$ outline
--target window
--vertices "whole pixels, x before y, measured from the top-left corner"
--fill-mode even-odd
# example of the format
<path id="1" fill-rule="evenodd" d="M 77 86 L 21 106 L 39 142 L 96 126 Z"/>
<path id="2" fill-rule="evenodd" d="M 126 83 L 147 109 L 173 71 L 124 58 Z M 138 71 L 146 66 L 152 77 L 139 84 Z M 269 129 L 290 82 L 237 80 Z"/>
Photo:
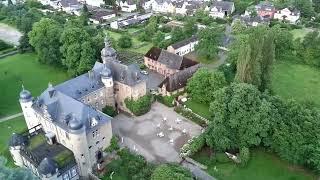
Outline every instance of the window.
<path id="1" fill-rule="evenodd" d="M 95 138 L 95 131 L 93 131 L 92 134 L 93 138 Z"/>
<path id="2" fill-rule="evenodd" d="M 67 132 L 66 131 L 65 135 L 68 140 L 69 138 L 69 136 Z"/>
<path id="3" fill-rule="evenodd" d="M 77 174 L 76 168 L 73 168 L 71 171 L 71 177 L 75 177 Z"/>
<path id="4" fill-rule="evenodd" d="M 101 138 L 104 140 L 105 140 L 105 137 Z"/>
<path id="5" fill-rule="evenodd" d="M 93 148 L 91 147 L 93 146 L 89 146 L 89 149 Z"/>
<path id="6" fill-rule="evenodd" d="M 69 180 L 69 175 L 67 173 L 63 175 L 63 180 Z"/>
<path id="7" fill-rule="evenodd" d="M 99 141 L 97 141 L 96 144 L 99 144 Z"/>

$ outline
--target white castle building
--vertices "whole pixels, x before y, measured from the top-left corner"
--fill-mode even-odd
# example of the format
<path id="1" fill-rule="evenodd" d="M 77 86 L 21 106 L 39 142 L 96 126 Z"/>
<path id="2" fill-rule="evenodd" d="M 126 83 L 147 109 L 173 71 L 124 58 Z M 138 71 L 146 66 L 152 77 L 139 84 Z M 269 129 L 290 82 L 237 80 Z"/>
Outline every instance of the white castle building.
<path id="1" fill-rule="evenodd" d="M 12 135 L 9 144 L 10 151 L 15 163 L 17 166 L 29 168 L 33 173 L 42 179 L 50 180 L 84 179 L 88 179 L 90 174 L 95 170 L 102 169 L 101 165 L 104 161 L 104 157 L 109 156 L 103 150 L 109 146 L 112 135 L 111 117 L 101 112 L 101 109 L 107 105 L 112 106 L 119 110 L 126 110 L 124 100 L 128 97 L 135 99 L 146 94 L 146 81 L 140 75 L 139 71 L 136 67 L 123 65 L 118 62 L 116 52 L 106 39 L 105 47 L 102 51 L 102 55 L 103 63 L 96 62 L 92 70 L 87 73 L 65 82 L 56 86 L 49 84 L 48 88 L 38 97 L 32 97 L 31 93 L 25 89 L 21 91 L 19 100 L 28 129 L 25 133 Z"/>

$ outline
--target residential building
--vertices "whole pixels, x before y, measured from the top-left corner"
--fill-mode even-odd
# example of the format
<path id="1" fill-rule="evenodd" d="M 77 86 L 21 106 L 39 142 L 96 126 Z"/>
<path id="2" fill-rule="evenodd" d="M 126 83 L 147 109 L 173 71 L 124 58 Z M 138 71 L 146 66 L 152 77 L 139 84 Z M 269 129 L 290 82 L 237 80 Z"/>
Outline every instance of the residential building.
<path id="1" fill-rule="evenodd" d="M 233 23 L 237 20 L 239 20 L 245 24 L 246 26 L 250 26 L 255 27 L 259 25 L 269 25 L 270 21 L 270 18 L 265 17 L 267 18 L 265 18 L 260 16 L 252 16 L 252 17 L 249 15 L 244 15 L 240 16 L 234 16 L 233 19 Z"/>
<path id="2" fill-rule="evenodd" d="M 280 10 L 279 10 L 274 13 L 274 19 L 283 20 L 283 21 L 287 21 L 292 24 L 296 24 L 300 17 L 300 11 L 296 9 L 292 10 L 288 9 L 290 8 L 285 8 Z"/>
<path id="3" fill-rule="evenodd" d="M 172 0 L 154 0 L 152 4 L 152 11 L 158 13 L 165 13 L 163 14 L 169 13 L 174 14 L 175 12 L 175 5 L 170 1 Z"/>
<path id="4" fill-rule="evenodd" d="M 208 6 L 207 8 L 205 9 L 209 11 L 209 16 L 217 18 L 224 18 L 231 15 L 235 10 L 235 7 L 233 2 L 225 1 L 213 1 L 209 8 Z"/>
<path id="5" fill-rule="evenodd" d="M 141 7 L 145 10 L 147 11 L 152 9 L 152 3 L 155 1 L 153 0 L 141 0 L 140 3 Z"/>
<path id="6" fill-rule="evenodd" d="M 98 7 L 102 7 L 100 6 L 105 4 L 106 3 L 102 0 L 84 0 L 84 4 L 85 3 L 90 6 Z"/>
<path id="7" fill-rule="evenodd" d="M 261 2 L 255 6 L 256 11 L 259 17 L 260 16 L 266 18 L 271 18 L 271 20 L 274 16 L 275 10 L 274 4 L 273 6 L 272 2 L 267 1 L 263 1 Z"/>
<path id="8" fill-rule="evenodd" d="M 52 6 L 56 9 L 59 9 L 66 12 L 70 14 L 74 14 L 79 16 L 80 14 L 80 12 L 82 8 L 82 4 L 81 4 L 76 0 L 58 0 L 60 1 L 56 1 L 56 5 Z"/>
<path id="9" fill-rule="evenodd" d="M 42 179 L 50 180 L 81 179 L 89 179 L 90 174 L 95 170 L 103 170 L 102 163 L 108 154 L 104 153 L 104 149 L 108 147 L 112 136 L 111 117 L 100 112 L 105 105 L 112 106 L 118 110 L 128 111 L 123 101 L 127 98 L 131 98 L 136 99 L 146 94 L 146 81 L 140 76 L 140 72 L 138 68 L 134 66 L 128 66 L 118 63 L 116 52 L 111 46 L 106 38 L 104 48 L 101 53 L 103 63 L 96 62 L 93 68 L 89 72 L 74 78 L 56 86 L 49 84 L 48 88 L 38 97 L 34 98 L 29 91 L 23 88 L 20 94 L 19 100 L 28 129 L 27 133 L 12 136 L 9 144 L 10 152 L 17 166 L 30 168 L 29 169 Z"/>
<path id="10" fill-rule="evenodd" d="M 194 51 L 195 47 L 198 43 L 199 42 L 196 36 L 192 36 L 192 37 L 186 39 L 171 45 L 167 47 L 167 51 L 174 53 L 180 56 L 183 56 L 193 51 Z"/>
<path id="11" fill-rule="evenodd" d="M 126 19 L 119 19 L 114 21 L 110 23 L 110 27 L 113 29 L 119 29 L 127 27 L 131 25 L 137 24 L 139 23 L 143 23 L 149 19 L 152 15 L 152 13 L 146 13 L 148 14 L 138 15 L 140 16 L 134 15 L 136 16 Z"/>
<path id="12" fill-rule="evenodd" d="M 159 49 L 161 48 L 153 47 L 145 54 L 144 59 L 144 63 L 149 69 L 154 71 L 166 77 L 167 77 L 178 72 L 187 68 L 195 65 L 199 63 L 194 61 L 193 61 L 185 57 L 180 56 L 174 53 L 168 52 L 170 51 Z"/>
<path id="13" fill-rule="evenodd" d="M 96 24 L 101 24 L 106 22 L 106 20 L 116 17 L 116 14 L 112 11 L 107 10 L 102 8 L 97 8 L 90 10 L 90 17 L 89 19 L 91 23 Z"/>
<path id="14" fill-rule="evenodd" d="M 118 3 L 118 4 L 121 8 L 121 11 L 128 12 L 132 12 L 137 10 L 137 4 L 133 1 L 135 0 L 126 0 L 124 1 L 120 0 Z"/>
<path id="15" fill-rule="evenodd" d="M 180 71 L 165 78 L 165 79 L 158 87 L 158 92 L 163 96 L 171 96 L 185 90 L 185 87 L 189 78 L 191 78 L 196 71 L 197 71 L 200 66 L 200 64 L 197 64 Z"/>

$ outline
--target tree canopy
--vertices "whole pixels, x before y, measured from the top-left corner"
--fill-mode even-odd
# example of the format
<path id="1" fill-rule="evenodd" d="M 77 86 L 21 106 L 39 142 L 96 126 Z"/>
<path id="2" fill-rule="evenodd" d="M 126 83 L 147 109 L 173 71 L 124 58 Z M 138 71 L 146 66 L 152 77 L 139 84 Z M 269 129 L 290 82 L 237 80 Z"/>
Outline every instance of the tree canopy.
<path id="1" fill-rule="evenodd" d="M 198 34 L 199 43 L 198 44 L 195 48 L 196 49 L 196 53 L 201 57 L 203 57 L 206 59 L 210 60 L 215 57 L 217 56 L 219 50 L 218 47 L 221 43 L 223 35 L 222 33 L 222 29 L 218 28 L 206 28 L 201 30 Z"/>
<path id="2" fill-rule="evenodd" d="M 170 180 L 192 180 L 192 174 L 186 169 L 178 165 L 174 164 L 164 164 L 159 166 L 154 170 L 154 171 L 151 177 L 151 180 L 165 180 L 163 179 Z"/>

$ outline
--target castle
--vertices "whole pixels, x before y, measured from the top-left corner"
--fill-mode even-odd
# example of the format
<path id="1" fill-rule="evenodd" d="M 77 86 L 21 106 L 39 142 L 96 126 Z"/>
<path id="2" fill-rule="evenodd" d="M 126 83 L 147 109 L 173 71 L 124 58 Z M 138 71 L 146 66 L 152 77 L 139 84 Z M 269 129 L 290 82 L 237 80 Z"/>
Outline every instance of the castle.
<path id="1" fill-rule="evenodd" d="M 52 180 L 53 179 L 87 179 L 93 170 L 100 169 L 104 159 L 107 155 L 103 150 L 109 146 L 112 135 L 111 117 L 101 112 L 102 108 L 106 106 L 111 106 L 118 110 L 127 111 L 124 101 L 127 98 L 131 98 L 136 99 L 146 94 L 146 80 L 140 73 L 139 68 L 133 65 L 126 66 L 118 61 L 116 52 L 110 45 L 107 38 L 105 40 L 105 46 L 101 52 L 103 63 L 96 62 L 93 68 L 87 73 L 74 78 L 56 86 L 49 84 L 48 88 L 38 97 L 33 97 L 29 91 L 23 88 L 20 94 L 19 100 L 28 129 L 27 132 L 20 134 L 13 134 L 9 142 L 10 152 L 17 166 L 29 168 L 36 175 L 42 179 Z"/>

